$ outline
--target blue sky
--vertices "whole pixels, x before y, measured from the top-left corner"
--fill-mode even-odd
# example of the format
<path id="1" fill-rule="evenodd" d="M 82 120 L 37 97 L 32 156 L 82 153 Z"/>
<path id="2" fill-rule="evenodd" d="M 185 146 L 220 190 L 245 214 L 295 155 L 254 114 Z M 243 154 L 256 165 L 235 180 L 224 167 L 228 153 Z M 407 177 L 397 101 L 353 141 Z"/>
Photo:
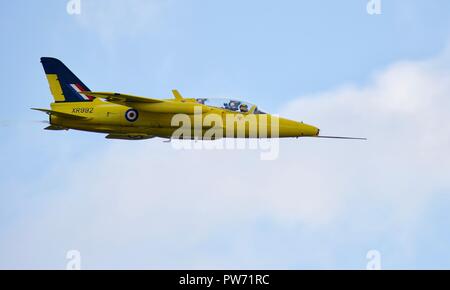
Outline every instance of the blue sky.
<path id="1" fill-rule="evenodd" d="M 83 268 L 222 268 L 365 268 L 367 250 L 374 249 L 381 251 L 383 268 L 448 268 L 450 264 L 448 221 L 450 179 L 447 152 L 449 140 L 446 100 L 449 75 L 450 3 L 446 1 L 382 1 L 382 15 L 367 15 L 365 1 L 188 1 L 140 0 L 126 1 L 82 0 L 81 15 L 67 15 L 65 1 L 53 0 L 42 2 L 19 0 L 2 4 L 0 26 L 5 44 L 1 48 L 1 74 L 4 108 L 0 123 L 2 133 L 0 183 L 0 268 L 65 268 L 65 251 L 78 248 L 83 256 Z M 255 152 L 179 152 L 158 140 L 131 143 L 105 141 L 101 135 L 76 132 L 45 132 L 37 121 L 46 119 L 29 107 L 48 107 L 51 97 L 39 59 L 42 55 L 61 58 L 92 90 L 123 92 L 159 98 L 170 97 L 170 89 L 177 88 L 186 96 L 238 97 L 259 104 L 262 109 L 319 125 L 329 133 L 368 136 L 367 144 L 282 140 L 280 158 L 272 162 L 259 161 Z"/>

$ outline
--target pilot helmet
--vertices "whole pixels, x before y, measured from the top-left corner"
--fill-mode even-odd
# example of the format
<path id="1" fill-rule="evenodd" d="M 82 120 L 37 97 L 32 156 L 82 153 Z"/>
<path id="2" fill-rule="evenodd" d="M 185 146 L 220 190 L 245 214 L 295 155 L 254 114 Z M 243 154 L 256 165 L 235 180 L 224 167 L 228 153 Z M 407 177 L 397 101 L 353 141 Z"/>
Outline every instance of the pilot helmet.
<path id="1" fill-rule="evenodd" d="M 241 104 L 239 108 L 241 112 L 245 112 L 244 113 L 248 112 L 248 105 L 243 103 L 244 104 Z"/>

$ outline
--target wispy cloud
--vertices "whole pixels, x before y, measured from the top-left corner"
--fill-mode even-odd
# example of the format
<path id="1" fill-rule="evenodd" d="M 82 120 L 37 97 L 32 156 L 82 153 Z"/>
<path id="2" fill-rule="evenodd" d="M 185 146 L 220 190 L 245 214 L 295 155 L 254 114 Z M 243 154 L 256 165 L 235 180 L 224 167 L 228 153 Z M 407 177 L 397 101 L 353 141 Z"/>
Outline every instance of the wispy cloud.
<path id="1" fill-rule="evenodd" d="M 368 85 L 362 87 L 344 86 L 335 90 L 301 98 L 286 106 L 285 113 L 293 117 L 315 122 L 322 130 L 323 134 L 328 135 L 336 134 L 340 135 L 351 134 L 369 137 L 368 143 L 356 149 L 353 144 L 332 144 L 338 147 L 317 158 L 320 165 L 330 159 L 340 180 L 347 180 L 349 191 L 357 194 L 350 188 L 359 188 L 361 194 L 375 200 L 382 200 L 396 207 L 396 216 L 407 219 L 417 218 L 421 208 L 426 206 L 427 200 L 433 198 L 432 193 L 449 188 L 450 156 L 445 153 L 450 146 L 450 118 L 448 114 L 450 87 L 450 55 L 447 51 L 437 58 L 421 62 L 406 61 L 397 63 L 376 74 Z M 342 146 L 351 148 L 352 154 L 343 154 L 336 150 L 342 150 Z"/>

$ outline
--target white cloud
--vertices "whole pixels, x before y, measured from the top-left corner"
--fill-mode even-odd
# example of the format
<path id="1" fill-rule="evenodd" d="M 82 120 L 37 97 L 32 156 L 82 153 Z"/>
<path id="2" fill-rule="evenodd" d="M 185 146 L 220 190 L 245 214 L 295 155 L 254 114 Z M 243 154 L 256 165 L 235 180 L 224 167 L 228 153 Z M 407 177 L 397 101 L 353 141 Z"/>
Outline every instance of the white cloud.
<path id="1" fill-rule="evenodd" d="M 22 255 L 18 261 L 28 265 L 41 265 L 31 260 L 37 256 L 46 261 L 51 250 L 48 239 L 61 251 L 68 247 L 78 249 L 86 255 L 86 267 L 181 267 L 280 266 L 293 262 L 294 253 L 280 257 L 269 253 L 283 246 L 279 244 L 267 245 L 268 251 L 259 252 L 247 243 L 254 236 L 261 236 L 261 231 L 250 226 L 262 219 L 287 230 L 300 226 L 321 236 L 349 216 L 360 235 L 368 234 L 365 224 L 370 224 L 372 231 L 395 233 L 394 242 L 399 248 L 396 255 L 414 256 L 415 227 L 435 193 L 450 188 L 450 155 L 446 153 L 450 147 L 450 74 L 448 53 L 434 59 L 421 62 L 399 62 L 375 74 L 372 80 L 364 87 L 348 86 L 310 96 L 303 96 L 287 105 L 282 114 L 317 125 L 326 134 L 368 136 L 368 142 L 316 139 L 282 140 L 279 160 L 271 162 L 260 161 L 258 151 L 177 151 L 158 141 L 134 143 L 121 142 L 105 145 L 106 151 L 87 154 L 72 164 L 60 164 L 55 172 L 68 170 L 79 173 L 56 188 L 39 188 L 53 193 L 44 207 L 21 224 L 3 242 L 1 255 L 18 258 L 7 249 L 20 249 Z M 325 248 L 319 253 L 308 253 L 310 266 L 321 267 L 314 261 L 336 261 L 334 248 Z M 336 239 L 360 239 L 362 237 L 337 237 Z M 217 238 L 222 232 L 227 234 L 218 243 Z M 379 211 L 380 216 L 368 216 Z M 229 235 L 242 235 L 241 239 Z"/>

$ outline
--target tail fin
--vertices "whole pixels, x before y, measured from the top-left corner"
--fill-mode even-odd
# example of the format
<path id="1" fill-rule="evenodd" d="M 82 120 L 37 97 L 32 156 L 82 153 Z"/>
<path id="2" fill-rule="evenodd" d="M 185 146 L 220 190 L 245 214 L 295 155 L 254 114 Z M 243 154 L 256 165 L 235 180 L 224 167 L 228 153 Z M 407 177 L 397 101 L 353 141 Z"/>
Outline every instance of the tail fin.
<path id="1" fill-rule="evenodd" d="M 41 57 L 41 62 L 47 77 L 51 92 L 54 98 L 55 102 L 79 102 L 92 101 L 94 97 L 87 95 L 80 94 L 79 92 L 86 91 L 90 91 L 88 87 L 59 60 L 55 58 Z"/>

